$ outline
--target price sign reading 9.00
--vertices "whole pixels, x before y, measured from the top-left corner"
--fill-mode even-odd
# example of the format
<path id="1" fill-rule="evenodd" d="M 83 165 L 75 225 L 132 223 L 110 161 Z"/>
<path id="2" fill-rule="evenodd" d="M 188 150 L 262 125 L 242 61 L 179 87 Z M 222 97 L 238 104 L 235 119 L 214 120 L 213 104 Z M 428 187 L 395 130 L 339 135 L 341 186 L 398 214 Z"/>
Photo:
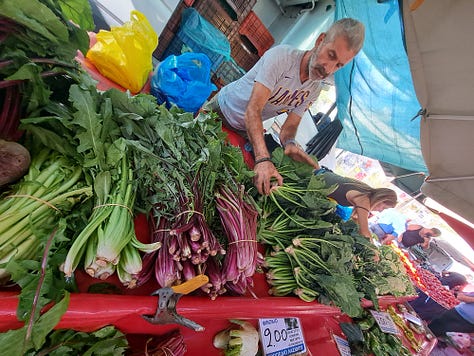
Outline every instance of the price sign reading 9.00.
<path id="1" fill-rule="evenodd" d="M 265 356 L 278 356 L 297 355 L 307 352 L 299 319 L 290 317 L 289 318 L 259 319 L 259 328 L 261 340 Z"/>

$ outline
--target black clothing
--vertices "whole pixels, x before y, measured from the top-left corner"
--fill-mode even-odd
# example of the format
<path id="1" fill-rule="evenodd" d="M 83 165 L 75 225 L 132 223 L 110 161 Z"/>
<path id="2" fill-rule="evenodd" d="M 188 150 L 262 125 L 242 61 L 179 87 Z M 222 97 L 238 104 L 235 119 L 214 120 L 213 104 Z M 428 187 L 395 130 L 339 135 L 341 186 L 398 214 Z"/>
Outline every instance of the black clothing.
<path id="1" fill-rule="evenodd" d="M 456 308 L 451 308 L 453 309 L 448 310 L 432 320 L 428 325 L 428 327 L 433 333 L 437 337 L 444 336 L 447 332 L 474 333 L 474 324 L 470 323 L 466 320 L 457 312 Z"/>
<path id="2" fill-rule="evenodd" d="M 419 234 L 422 228 L 420 228 L 416 230 L 406 230 L 403 234 L 402 239 L 402 243 L 405 248 L 407 248 L 415 245 L 424 242 L 424 238 Z"/>
<path id="3" fill-rule="evenodd" d="M 360 187 L 363 186 L 368 190 L 372 189 L 370 186 L 358 180 L 351 178 L 338 175 L 332 172 L 324 172 L 323 175 L 327 187 L 337 184 L 338 188 L 332 193 L 327 196 L 335 200 L 339 205 L 348 206 L 353 206 L 353 204 L 347 200 L 346 195 L 348 191 L 353 190 L 360 190 Z"/>

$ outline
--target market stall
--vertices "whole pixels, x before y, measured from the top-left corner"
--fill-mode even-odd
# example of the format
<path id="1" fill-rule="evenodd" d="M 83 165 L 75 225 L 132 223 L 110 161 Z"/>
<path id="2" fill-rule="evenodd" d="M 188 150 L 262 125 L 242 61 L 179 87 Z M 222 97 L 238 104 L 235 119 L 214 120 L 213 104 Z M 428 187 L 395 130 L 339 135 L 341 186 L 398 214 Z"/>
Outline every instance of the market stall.
<path id="1" fill-rule="evenodd" d="M 18 67 L 13 59 L 4 64 L 3 87 L 19 91 L 24 107 L 10 108 L 6 93 L 3 104 L 8 106 L 10 139 L 21 141 L 32 152 L 32 164 L 25 177 L 4 191 L 1 210 L 7 224 L 0 234 L 4 240 L 2 277 L 16 282 L 0 290 L 0 328 L 6 340 L 21 337 L 27 347 L 38 349 L 50 330 L 68 329 L 90 333 L 110 324 L 128 336 L 146 334 L 161 335 L 178 329 L 184 340 L 188 354 L 222 354 L 213 344 L 215 334 L 228 327 L 232 318 L 247 321 L 260 330 L 261 345 L 269 355 L 270 340 L 265 342 L 265 337 L 278 331 L 268 325 L 284 325 L 284 331 L 299 329 L 294 338 L 299 344 L 277 342 L 278 350 L 343 353 L 347 336 L 341 328 L 341 323 L 356 323 L 361 314 L 379 312 L 387 321 L 394 305 L 393 343 L 419 354 L 427 354 L 437 340 L 428 338 L 429 331 L 423 331 L 414 336 L 407 331 L 409 320 L 400 307 L 414 297 L 412 286 L 397 256 L 387 246 L 380 250 L 380 261 L 373 243 L 358 235 L 354 222 L 343 222 L 335 213 L 335 204 L 329 200 L 319 178 L 301 166 L 291 169 L 284 181 L 293 182 L 268 198 L 251 196 L 246 186 L 250 186 L 252 158 L 241 138 L 225 129 L 213 117 L 185 112 L 167 102 L 159 106 L 149 92 L 151 69 L 145 70 L 140 83 L 111 82 L 86 57 L 75 54 L 78 48 L 85 52 L 94 46 L 94 36 L 63 20 L 61 11 L 39 2 L 35 3 L 49 19 L 42 31 L 15 19 L 14 3 L 10 1 L 1 7 L 2 20 L 17 28 L 14 39 L 0 49 L 6 53 L 17 45 L 26 51 L 31 40 L 22 26 L 31 27 L 39 43 Z M 184 292 L 180 288 L 201 275 L 207 280 Z M 282 153 L 276 152 L 275 164 L 292 168 Z M 55 43 L 50 53 L 43 53 L 45 38 Z M 34 18 L 36 10 L 24 4 L 23 13 Z M 38 60 L 35 53 L 54 56 L 54 60 Z M 36 72 L 24 75 L 28 67 L 34 67 Z M 166 289 L 171 295 L 165 295 L 155 291 Z M 156 312 L 165 313 L 165 324 Z"/>

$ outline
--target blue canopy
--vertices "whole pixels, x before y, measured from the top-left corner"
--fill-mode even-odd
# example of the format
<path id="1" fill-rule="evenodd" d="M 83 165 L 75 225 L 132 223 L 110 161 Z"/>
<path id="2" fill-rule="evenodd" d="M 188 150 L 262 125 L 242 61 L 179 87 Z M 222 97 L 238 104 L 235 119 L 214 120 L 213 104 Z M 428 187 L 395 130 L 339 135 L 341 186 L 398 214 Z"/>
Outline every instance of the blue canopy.
<path id="1" fill-rule="evenodd" d="M 365 42 L 361 52 L 349 63 L 335 74 L 338 116 L 344 127 L 337 145 L 340 148 L 414 171 L 427 172 L 420 145 L 420 118 L 418 114 L 421 108 L 415 93 L 408 60 L 403 41 L 403 28 L 398 0 L 379 2 L 372 0 L 336 0 L 336 20 L 345 17 L 352 17 L 364 23 L 366 30 Z"/>

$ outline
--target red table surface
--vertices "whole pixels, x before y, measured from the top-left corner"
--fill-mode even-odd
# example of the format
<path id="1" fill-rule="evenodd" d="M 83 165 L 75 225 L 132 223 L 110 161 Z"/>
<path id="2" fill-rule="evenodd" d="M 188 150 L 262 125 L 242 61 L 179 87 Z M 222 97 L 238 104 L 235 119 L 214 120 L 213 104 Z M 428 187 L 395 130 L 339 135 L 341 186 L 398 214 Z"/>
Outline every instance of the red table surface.
<path id="1" fill-rule="evenodd" d="M 252 297 L 232 297 L 222 296 L 213 301 L 209 297 L 184 296 L 179 299 L 176 310 L 181 315 L 196 322 L 205 327 L 205 331 L 200 332 L 175 324 L 158 325 L 152 324 L 143 319 L 140 315 L 152 315 L 156 312 L 158 297 L 154 296 L 124 295 L 110 295 L 79 293 L 72 293 L 69 307 L 56 328 L 66 328 L 81 331 L 92 331 L 107 325 L 113 325 L 126 334 L 163 334 L 174 329 L 179 328 L 185 340 L 189 355 L 218 355 L 219 351 L 212 346 L 213 337 L 219 331 L 229 326 L 228 318 L 248 320 L 256 326 L 259 318 L 272 318 L 295 317 L 300 318 L 306 343 L 309 350 L 316 354 L 325 349 L 329 355 L 337 355 L 337 348 L 332 339 L 332 334 L 343 335 L 339 327 L 339 322 L 349 320 L 339 309 L 313 302 L 309 303 L 302 301 L 295 297 L 260 297 L 256 299 Z M 0 332 L 21 327 L 22 323 L 17 320 L 16 315 L 18 296 L 16 292 L 0 292 Z"/>

